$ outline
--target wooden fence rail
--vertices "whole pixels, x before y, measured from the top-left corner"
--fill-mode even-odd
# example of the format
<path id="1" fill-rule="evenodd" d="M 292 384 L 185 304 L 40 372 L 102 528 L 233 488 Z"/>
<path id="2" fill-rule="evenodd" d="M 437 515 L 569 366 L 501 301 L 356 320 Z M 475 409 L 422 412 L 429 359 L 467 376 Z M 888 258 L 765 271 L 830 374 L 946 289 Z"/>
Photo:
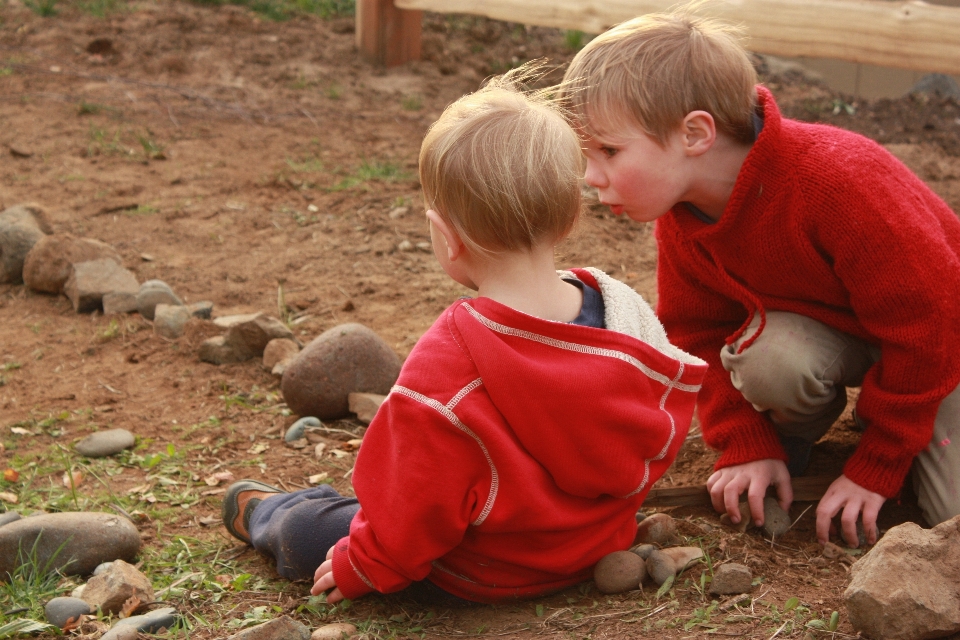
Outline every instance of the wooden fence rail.
<path id="1" fill-rule="evenodd" d="M 960 8 L 930 4 L 917 0 L 907 2 L 876 0 L 715 0 L 702 6 L 702 14 L 745 26 L 750 50 L 777 56 L 831 58 L 854 62 L 922 71 L 960 74 Z M 359 6 L 381 6 L 380 13 L 386 14 L 385 4 L 394 12 L 419 17 L 422 10 L 478 15 L 505 21 L 598 33 L 613 25 L 641 14 L 664 11 L 677 4 L 676 0 L 394 0 L 358 0 L 358 44 L 360 39 Z M 380 61 L 392 65 L 407 61 L 380 57 Z M 416 40 L 419 53 L 419 30 L 417 26 Z"/>

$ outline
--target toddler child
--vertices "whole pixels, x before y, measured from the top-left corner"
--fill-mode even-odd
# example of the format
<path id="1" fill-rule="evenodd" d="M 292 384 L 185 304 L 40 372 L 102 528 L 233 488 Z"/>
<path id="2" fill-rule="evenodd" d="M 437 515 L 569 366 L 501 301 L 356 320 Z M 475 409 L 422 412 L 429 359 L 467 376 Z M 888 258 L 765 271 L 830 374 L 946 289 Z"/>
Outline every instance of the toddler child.
<path id="1" fill-rule="evenodd" d="M 600 201 L 638 221 L 657 221 L 658 263 L 658 314 L 673 341 L 711 364 L 698 402 L 704 441 L 721 453 L 708 484 L 714 507 L 739 522 L 739 497 L 745 490 L 757 524 L 763 523 L 762 499 L 769 485 L 775 485 L 784 509 L 793 501 L 789 475 L 803 473 L 813 443 L 829 429 L 847 405 L 846 387 L 861 387 L 855 416 L 863 431 L 856 449 L 817 507 L 817 539 L 826 543 L 833 518 L 839 511 L 844 540 L 857 547 L 856 521 L 861 517 L 868 543 L 876 542 L 876 516 L 884 501 L 897 495 L 912 463 L 920 507 L 931 525 L 960 513 L 960 356 L 960 220 L 938 196 L 879 144 L 849 131 L 782 118 L 771 92 L 757 84 L 756 73 L 734 30 L 681 9 L 671 14 L 651 14 L 620 24 L 590 42 L 572 61 L 561 90 L 585 138 L 586 182 L 598 189 Z"/>
<path id="2" fill-rule="evenodd" d="M 435 255 L 448 276 L 479 294 L 451 304 L 418 342 L 404 364 L 398 380 L 366 431 L 352 478 L 357 499 L 341 496 L 328 485 L 289 493 L 250 480 L 233 484 L 224 497 L 223 520 L 230 533 L 276 559 L 278 573 L 290 579 L 314 578 L 313 594 L 331 590 L 326 601 L 402 591 L 424 600 L 490 602 L 541 595 L 588 579 L 596 562 L 610 552 L 630 547 L 636 532 L 635 513 L 651 487 L 672 462 L 687 432 L 706 364 L 671 345 L 651 309 L 633 290 L 596 269 L 556 272 L 553 246 L 569 233 L 580 213 L 582 159 L 579 139 L 558 110 L 543 96 L 518 92 L 514 76 L 498 79 L 449 106 L 424 138 L 420 155 L 420 175 Z"/>

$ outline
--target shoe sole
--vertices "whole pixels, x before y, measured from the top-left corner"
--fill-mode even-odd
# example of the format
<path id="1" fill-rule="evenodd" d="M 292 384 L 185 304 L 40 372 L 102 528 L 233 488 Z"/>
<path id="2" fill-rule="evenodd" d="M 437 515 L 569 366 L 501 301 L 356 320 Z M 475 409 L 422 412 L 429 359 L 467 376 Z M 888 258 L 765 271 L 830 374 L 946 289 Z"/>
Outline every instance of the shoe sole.
<path id="1" fill-rule="evenodd" d="M 248 544 L 251 542 L 249 537 L 238 532 L 233 525 L 234 521 L 241 516 L 237 495 L 244 491 L 260 491 L 268 493 L 285 493 L 282 489 L 253 480 L 246 480 L 235 483 L 228 488 L 223 500 L 222 515 L 222 520 L 225 527 L 232 536 Z M 248 525 L 246 517 L 243 525 Z"/>

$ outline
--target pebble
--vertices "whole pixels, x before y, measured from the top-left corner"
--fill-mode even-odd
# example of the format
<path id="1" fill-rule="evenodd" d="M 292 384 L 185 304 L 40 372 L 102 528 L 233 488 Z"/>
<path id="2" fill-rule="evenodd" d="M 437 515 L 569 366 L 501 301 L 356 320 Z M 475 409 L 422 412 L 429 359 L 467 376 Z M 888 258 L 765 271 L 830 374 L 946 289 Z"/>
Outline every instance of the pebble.
<path id="1" fill-rule="evenodd" d="M 357 629 L 354 625 L 347 623 L 333 623 L 318 628 L 310 635 L 310 640 L 341 640 L 349 638 L 357 633 Z"/>
<path id="2" fill-rule="evenodd" d="M 132 616 L 118 620 L 109 631 L 102 636 L 100 640 L 132 640 L 137 637 L 137 633 L 156 633 L 163 629 L 170 629 L 176 624 L 178 615 L 176 609 L 172 607 L 164 607 L 151 611 L 146 614 Z"/>
<path id="3" fill-rule="evenodd" d="M 182 305 L 172 305 L 162 303 L 155 305 L 154 312 L 154 332 L 159 336 L 170 339 L 175 339 L 183 335 L 185 327 L 191 316 L 188 308 Z"/>
<path id="4" fill-rule="evenodd" d="M 663 513 L 656 513 L 649 516 L 637 525 L 637 533 L 635 539 L 635 543 L 648 543 L 663 546 L 667 545 L 673 541 L 677 530 L 675 521 L 670 515 Z"/>
<path id="5" fill-rule="evenodd" d="M 789 529 L 792 522 L 789 514 L 780 507 L 776 498 L 770 497 L 764 497 L 764 520 L 763 529 L 768 536 L 775 538 L 784 535 Z"/>
<path id="6" fill-rule="evenodd" d="M 650 553 L 656 549 L 655 545 L 649 544 L 639 544 L 631 548 L 630 551 L 645 560 L 649 557 Z"/>
<path id="7" fill-rule="evenodd" d="M 347 323 L 329 329 L 309 343 L 286 369 L 282 377 L 281 388 L 286 403 L 295 414 L 315 416 L 322 420 L 330 420 L 345 417 L 349 414 L 348 394 L 352 392 L 363 392 L 387 395 L 400 373 L 400 359 L 387 343 L 368 327 L 355 323 Z"/>
<path id="8" fill-rule="evenodd" d="M 214 306 L 213 301 L 197 301 L 199 302 L 192 303 L 187 306 L 191 316 L 200 319 L 211 319 Z"/>
<path id="9" fill-rule="evenodd" d="M 311 636 L 310 630 L 303 624 L 287 616 L 283 615 L 268 622 L 245 629 L 229 637 L 228 640 L 308 640 Z"/>
<path id="10" fill-rule="evenodd" d="M 155 598 L 155 594 L 149 578 L 132 565 L 119 559 L 111 563 L 110 567 L 98 575 L 91 578 L 87 583 L 81 598 L 92 606 L 100 609 L 103 613 L 108 614 L 118 613 L 129 598 L 136 597 L 141 603 L 152 602 Z"/>
<path id="11" fill-rule="evenodd" d="M 395 207 L 388 212 L 388 217 L 393 220 L 399 219 L 405 215 L 409 212 L 409 207 L 403 206 Z"/>
<path id="12" fill-rule="evenodd" d="M 71 619 L 76 619 L 81 615 L 86 615 L 91 613 L 91 606 L 86 602 L 78 598 L 62 596 L 53 598 L 45 605 L 44 609 L 46 620 L 51 624 L 62 629 L 65 624 Z"/>
<path id="13" fill-rule="evenodd" d="M 104 562 L 99 565 L 94 569 L 93 574 L 95 576 L 99 575 L 105 571 L 111 568 L 114 562 Z"/>
<path id="14" fill-rule="evenodd" d="M 752 582 L 753 578 L 751 570 L 744 565 L 736 563 L 727 563 L 716 568 L 709 589 L 710 593 L 720 595 L 748 593 L 753 590 L 753 586 Z"/>
<path id="15" fill-rule="evenodd" d="M 154 321 L 155 309 L 158 304 L 177 305 L 183 305 L 182 300 L 175 294 L 170 286 L 162 280 L 152 279 L 141 284 L 137 293 L 137 309 L 141 316 L 149 320 Z"/>
<path id="16" fill-rule="evenodd" d="M 661 551 L 673 559 L 676 569 L 677 574 L 681 573 L 689 567 L 697 563 L 703 556 L 703 550 L 699 547 L 680 546 L 666 548 Z"/>
<path id="17" fill-rule="evenodd" d="M 603 557 L 596 565 L 594 571 L 594 579 L 599 592 L 606 594 L 613 594 L 626 592 L 634 589 L 638 589 L 646 574 L 644 562 L 640 557 L 629 551 L 615 551 Z"/>
<path id="18" fill-rule="evenodd" d="M 402 252 L 411 252 L 415 250 L 413 243 L 408 240 L 404 240 L 397 244 L 397 249 Z"/>
<path id="19" fill-rule="evenodd" d="M 294 422 L 287 430 L 284 437 L 285 442 L 293 442 L 305 437 L 305 433 L 308 428 L 322 427 L 322 423 L 318 418 L 311 416 L 305 416 Z"/>
<path id="20" fill-rule="evenodd" d="M 835 559 L 840 557 L 844 554 L 844 550 L 836 544 L 828 541 L 825 544 L 822 551 L 822 555 L 826 558 L 831 559 Z"/>
<path id="21" fill-rule="evenodd" d="M 36 548 L 37 561 L 40 566 L 50 566 L 50 570 L 59 569 L 64 573 L 86 575 L 102 562 L 120 559 L 133 560 L 140 551 L 141 539 L 138 530 L 129 520 L 115 514 L 92 512 L 62 512 L 36 515 L 13 522 L 0 528 L 0 576 L 13 572 L 18 564 L 20 548 Z"/>
<path id="22" fill-rule="evenodd" d="M 635 517 L 636 521 L 638 524 L 648 517 L 641 511 L 637 511 Z"/>
<path id="23" fill-rule="evenodd" d="M 648 556 L 646 560 L 646 567 L 647 573 L 654 581 L 658 585 L 664 584 L 670 577 L 674 577 L 677 573 L 677 567 L 672 557 L 660 550 L 653 550 Z"/>
<path id="24" fill-rule="evenodd" d="M 273 372 L 277 365 L 283 363 L 281 370 L 281 375 L 286 366 L 299 354 L 300 346 L 293 340 L 285 338 L 276 338 L 267 343 L 263 353 L 263 365 L 266 370 Z"/>
<path id="25" fill-rule="evenodd" d="M 77 313 L 88 313 L 102 309 L 102 300 L 104 295 L 112 293 L 135 293 L 139 286 L 135 275 L 112 260 L 107 258 L 74 263 L 69 276 L 63 287 L 63 293 L 69 299 Z"/>
<path id="26" fill-rule="evenodd" d="M 741 519 L 739 523 L 733 524 L 727 512 L 721 515 L 720 520 L 721 524 L 733 528 L 742 533 L 753 526 L 753 519 L 750 508 L 749 503 L 745 501 L 740 503 L 739 504 L 739 510 L 741 515 Z"/>
<path id="27" fill-rule="evenodd" d="M 89 458 L 97 458 L 109 456 L 134 446 L 135 438 L 133 434 L 125 429 L 117 428 L 96 432 L 86 437 L 76 444 L 75 448 L 78 453 Z"/>
<path id="28" fill-rule="evenodd" d="M 13 511 L 8 511 L 0 515 L 0 527 L 10 523 L 21 519 L 19 512 Z"/>

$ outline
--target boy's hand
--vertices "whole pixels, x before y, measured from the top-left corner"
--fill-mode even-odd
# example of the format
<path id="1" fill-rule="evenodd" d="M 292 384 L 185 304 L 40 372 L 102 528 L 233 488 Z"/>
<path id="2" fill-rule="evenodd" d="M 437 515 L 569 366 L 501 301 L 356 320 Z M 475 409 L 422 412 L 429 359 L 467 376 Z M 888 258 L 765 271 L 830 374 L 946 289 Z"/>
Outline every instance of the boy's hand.
<path id="1" fill-rule="evenodd" d="M 326 601 L 332 605 L 344 599 L 342 594 L 336 584 L 332 568 L 333 564 L 332 559 L 334 547 L 331 547 L 326 556 L 327 559 L 319 566 L 314 575 L 315 583 L 311 589 L 311 595 L 318 595 L 332 588 L 334 590 L 327 594 Z"/>
<path id="2" fill-rule="evenodd" d="M 780 506 L 786 511 L 792 502 L 793 494 L 789 473 L 783 461 L 772 459 L 765 459 L 723 468 L 712 474 L 706 483 L 715 511 L 726 512 L 735 525 L 742 519 L 739 509 L 740 496 L 745 490 L 755 525 L 762 526 L 764 519 L 763 501 L 768 487 L 773 484 L 776 488 Z"/>
<path id="3" fill-rule="evenodd" d="M 817 517 L 816 526 L 818 540 L 822 546 L 829 540 L 829 534 L 832 527 L 831 521 L 836 514 L 842 510 L 841 520 L 842 536 L 850 547 L 855 548 L 860 544 L 856 528 L 857 520 L 862 511 L 862 521 L 867 543 L 871 545 L 876 543 L 877 539 L 876 519 L 879 511 L 886 498 L 857 484 L 842 474 L 832 483 L 819 503 L 816 512 Z"/>

